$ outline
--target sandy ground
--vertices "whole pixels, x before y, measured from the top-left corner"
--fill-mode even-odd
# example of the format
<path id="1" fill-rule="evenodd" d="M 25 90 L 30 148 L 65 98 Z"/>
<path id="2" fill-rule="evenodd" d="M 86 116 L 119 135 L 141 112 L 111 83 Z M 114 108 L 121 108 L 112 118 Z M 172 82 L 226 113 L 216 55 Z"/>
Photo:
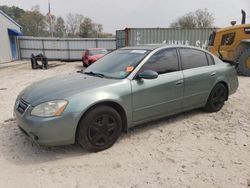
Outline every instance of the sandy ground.
<path id="1" fill-rule="evenodd" d="M 89 187 L 111 188 L 127 187 L 131 188 L 148 187 L 191 187 L 204 188 L 208 187 L 243 188 L 250 187 L 250 78 L 239 77 L 240 86 L 236 94 L 232 95 L 222 110 L 217 113 L 208 113 L 198 110 L 185 113 L 169 118 L 137 127 L 122 136 L 113 147 L 105 151 L 97 153 L 88 153 L 76 145 L 48 148 L 35 145 L 24 135 L 18 129 L 12 115 L 12 110 L 16 96 L 26 86 L 41 79 L 82 69 L 80 62 L 72 63 L 53 63 L 53 67 L 48 70 L 31 70 L 30 64 L 24 64 L 8 67 L 0 67 L 0 176 L 0 188 L 19 187 L 23 188 L 46 187 L 58 188 L 67 187 Z"/>

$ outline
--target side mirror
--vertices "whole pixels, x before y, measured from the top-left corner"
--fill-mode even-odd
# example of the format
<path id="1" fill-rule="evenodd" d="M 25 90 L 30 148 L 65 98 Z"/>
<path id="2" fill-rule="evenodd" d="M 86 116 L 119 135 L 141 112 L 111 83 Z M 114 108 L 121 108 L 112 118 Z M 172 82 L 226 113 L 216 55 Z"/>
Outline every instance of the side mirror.
<path id="1" fill-rule="evenodd" d="M 154 71 L 150 70 L 146 70 L 144 71 L 137 76 L 137 78 L 142 79 L 156 79 L 158 77 L 158 73 Z"/>

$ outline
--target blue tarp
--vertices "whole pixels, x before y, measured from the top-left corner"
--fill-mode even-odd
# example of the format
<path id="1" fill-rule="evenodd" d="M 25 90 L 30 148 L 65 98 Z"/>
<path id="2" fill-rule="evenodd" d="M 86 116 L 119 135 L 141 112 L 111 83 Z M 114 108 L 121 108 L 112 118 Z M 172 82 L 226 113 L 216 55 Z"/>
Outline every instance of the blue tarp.
<path id="1" fill-rule="evenodd" d="M 12 29 L 8 28 L 8 35 L 11 36 L 19 36 L 23 35 L 23 34 L 15 29 Z"/>

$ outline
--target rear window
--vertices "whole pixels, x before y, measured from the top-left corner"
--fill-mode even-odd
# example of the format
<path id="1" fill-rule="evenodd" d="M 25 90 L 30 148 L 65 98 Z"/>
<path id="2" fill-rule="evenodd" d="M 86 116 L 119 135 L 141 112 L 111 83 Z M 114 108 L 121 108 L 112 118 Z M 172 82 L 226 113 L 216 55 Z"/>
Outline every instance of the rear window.
<path id="1" fill-rule="evenodd" d="M 89 50 L 89 55 L 95 55 L 104 54 L 108 53 L 108 51 L 104 49 L 101 49 L 97 50 Z"/>
<path id="2" fill-rule="evenodd" d="M 205 52 L 198 50 L 194 49 L 182 48 L 178 51 L 180 51 L 180 53 L 182 64 L 182 68 L 183 70 L 195 68 L 204 66 L 208 66 L 207 58 Z"/>
<path id="3" fill-rule="evenodd" d="M 214 59 L 210 54 L 206 54 L 207 56 L 208 64 L 210 65 L 214 65 Z"/>

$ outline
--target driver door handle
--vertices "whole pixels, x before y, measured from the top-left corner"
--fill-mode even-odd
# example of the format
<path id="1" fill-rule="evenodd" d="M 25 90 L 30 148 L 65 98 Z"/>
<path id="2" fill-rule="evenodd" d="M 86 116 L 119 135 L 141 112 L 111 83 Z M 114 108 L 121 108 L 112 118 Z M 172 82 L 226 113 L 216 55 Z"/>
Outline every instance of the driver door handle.
<path id="1" fill-rule="evenodd" d="M 209 75 L 211 76 L 215 76 L 216 74 L 216 72 L 213 72 Z"/>
<path id="2" fill-rule="evenodd" d="M 182 86 L 183 84 L 183 80 L 180 80 L 176 82 L 175 85 L 178 86 Z"/>

